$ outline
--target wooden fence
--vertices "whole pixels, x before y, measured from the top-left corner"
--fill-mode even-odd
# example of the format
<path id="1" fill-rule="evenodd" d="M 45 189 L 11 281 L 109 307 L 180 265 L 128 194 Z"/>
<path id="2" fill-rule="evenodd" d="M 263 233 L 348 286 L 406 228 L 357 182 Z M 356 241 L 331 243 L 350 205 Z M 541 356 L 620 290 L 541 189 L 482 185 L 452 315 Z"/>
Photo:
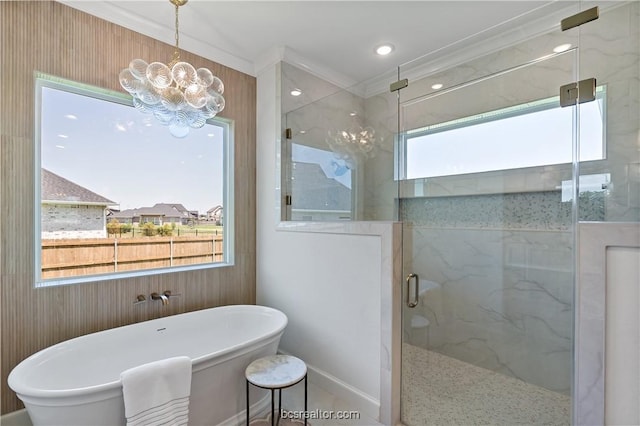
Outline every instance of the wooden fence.
<path id="1" fill-rule="evenodd" d="M 161 237 L 86 239 L 72 239 L 42 240 L 42 279 L 98 274 L 196 264 L 218 262 L 223 261 L 223 235 L 209 235 L 208 236 L 170 237 Z"/>

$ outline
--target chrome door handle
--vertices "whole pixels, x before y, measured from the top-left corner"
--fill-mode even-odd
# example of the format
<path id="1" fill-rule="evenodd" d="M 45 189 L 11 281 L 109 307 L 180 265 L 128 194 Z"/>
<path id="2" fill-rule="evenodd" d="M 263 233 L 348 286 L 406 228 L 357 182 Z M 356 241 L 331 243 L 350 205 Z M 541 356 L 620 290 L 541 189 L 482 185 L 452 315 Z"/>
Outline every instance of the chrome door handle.
<path id="1" fill-rule="evenodd" d="M 412 273 L 407 276 L 406 281 L 407 286 L 406 299 L 406 304 L 409 308 L 413 308 L 418 305 L 419 291 L 419 278 L 417 274 Z M 411 281 L 415 278 L 414 283 L 415 281 L 414 288 L 414 299 L 412 302 L 410 299 L 410 295 Z"/>

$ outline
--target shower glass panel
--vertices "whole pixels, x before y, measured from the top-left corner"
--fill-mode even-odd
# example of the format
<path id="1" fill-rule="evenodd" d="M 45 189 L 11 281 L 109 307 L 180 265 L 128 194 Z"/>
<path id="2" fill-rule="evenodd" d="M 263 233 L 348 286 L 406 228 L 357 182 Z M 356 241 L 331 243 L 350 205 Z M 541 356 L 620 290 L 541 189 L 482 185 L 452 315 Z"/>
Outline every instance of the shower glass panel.
<path id="1" fill-rule="evenodd" d="M 400 188 L 399 214 L 403 225 L 403 318 L 401 417 L 405 425 L 450 424 L 569 424 L 571 420 L 571 398 L 573 351 L 574 242 L 575 216 L 573 173 L 577 155 L 599 156 L 602 150 L 603 137 L 594 137 L 594 149 L 577 154 L 577 108 L 560 108 L 559 87 L 576 80 L 577 53 L 575 47 L 556 54 L 551 49 L 566 42 L 575 46 L 575 33 L 553 33 L 412 82 L 400 93 L 400 124 L 396 166 Z"/>
<path id="2" fill-rule="evenodd" d="M 600 114 L 607 119 L 604 128 L 606 143 L 603 161 L 587 161 L 580 159 L 580 200 L 579 221 L 640 222 L 640 2 L 635 1 L 600 5 L 600 18 L 580 27 L 580 79 L 595 78 L 599 87 L 606 87 L 606 99 Z M 585 121 L 583 112 L 590 104 L 581 104 L 580 109 L 581 122 Z M 581 128 L 580 143 L 584 143 L 585 133 Z"/>
<path id="3" fill-rule="evenodd" d="M 374 81 L 363 82 L 344 89 L 313 75 L 307 71 L 287 63 L 281 63 L 282 76 L 281 89 L 283 122 L 281 149 L 282 191 L 285 196 L 282 208 L 283 220 L 310 222 L 356 220 L 395 220 L 397 216 L 396 200 L 398 187 L 393 175 L 394 153 L 394 136 L 397 130 L 397 95 L 389 92 L 389 83 L 397 78 L 397 70 L 377 77 Z"/>

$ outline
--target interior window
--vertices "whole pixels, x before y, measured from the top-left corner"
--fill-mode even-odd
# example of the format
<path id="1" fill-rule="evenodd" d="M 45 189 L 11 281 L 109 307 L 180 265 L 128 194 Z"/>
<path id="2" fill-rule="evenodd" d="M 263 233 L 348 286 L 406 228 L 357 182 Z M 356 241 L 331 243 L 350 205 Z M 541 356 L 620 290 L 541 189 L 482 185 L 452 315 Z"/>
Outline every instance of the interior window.
<path id="1" fill-rule="evenodd" d="M 348 220 L 352 219 L 352 172 L 345 162 L 330 151 L 295 143 L 292 143 L 291 198 L 291 220 L 298 221 L 317 221 Z"/>
<path id="2" fill-rule="evenodd" d="M 200 129 L 193 129 L 186 138 L 176 138 L 152 116 L 143 114 L 135 109 L 129 96 L 48 76 L 39 76 L 36 80 L 37 108 L 36 221 L 36 286 L 42 286 L 114 278 L 114 274 L 145 274 L 214 266 L 231 263 L 232 207 L 229 185 L 232 181 L 231 152 L 232 122 L 215 117 Z"/>

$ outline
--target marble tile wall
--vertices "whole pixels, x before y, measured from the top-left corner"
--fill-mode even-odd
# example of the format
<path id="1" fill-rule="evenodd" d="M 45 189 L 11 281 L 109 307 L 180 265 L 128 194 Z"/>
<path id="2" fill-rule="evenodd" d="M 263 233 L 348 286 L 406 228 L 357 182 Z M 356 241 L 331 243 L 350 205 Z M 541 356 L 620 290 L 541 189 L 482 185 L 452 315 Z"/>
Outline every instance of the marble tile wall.
<path id="1" fill-rule="evenodd" d="M 413 256 L 405 256 L 405 271 L 415 273 L 420 277 L 419 304 L 415 309 L 405 309 L 404 330 L 406 342 L 555 391 L 568 394 L 571 382 L 573 315 L 573 235 L 571 229 L 571 203 L 561 203 L 560 192 L 549 192 L 453 197 L 402 199 L 401 209 L 405 226 L 405 253 L 410 252 Z M 587 199 L 593 220 L 601 220 L 604 201 L 603 195 L 599 200 Z"/>

